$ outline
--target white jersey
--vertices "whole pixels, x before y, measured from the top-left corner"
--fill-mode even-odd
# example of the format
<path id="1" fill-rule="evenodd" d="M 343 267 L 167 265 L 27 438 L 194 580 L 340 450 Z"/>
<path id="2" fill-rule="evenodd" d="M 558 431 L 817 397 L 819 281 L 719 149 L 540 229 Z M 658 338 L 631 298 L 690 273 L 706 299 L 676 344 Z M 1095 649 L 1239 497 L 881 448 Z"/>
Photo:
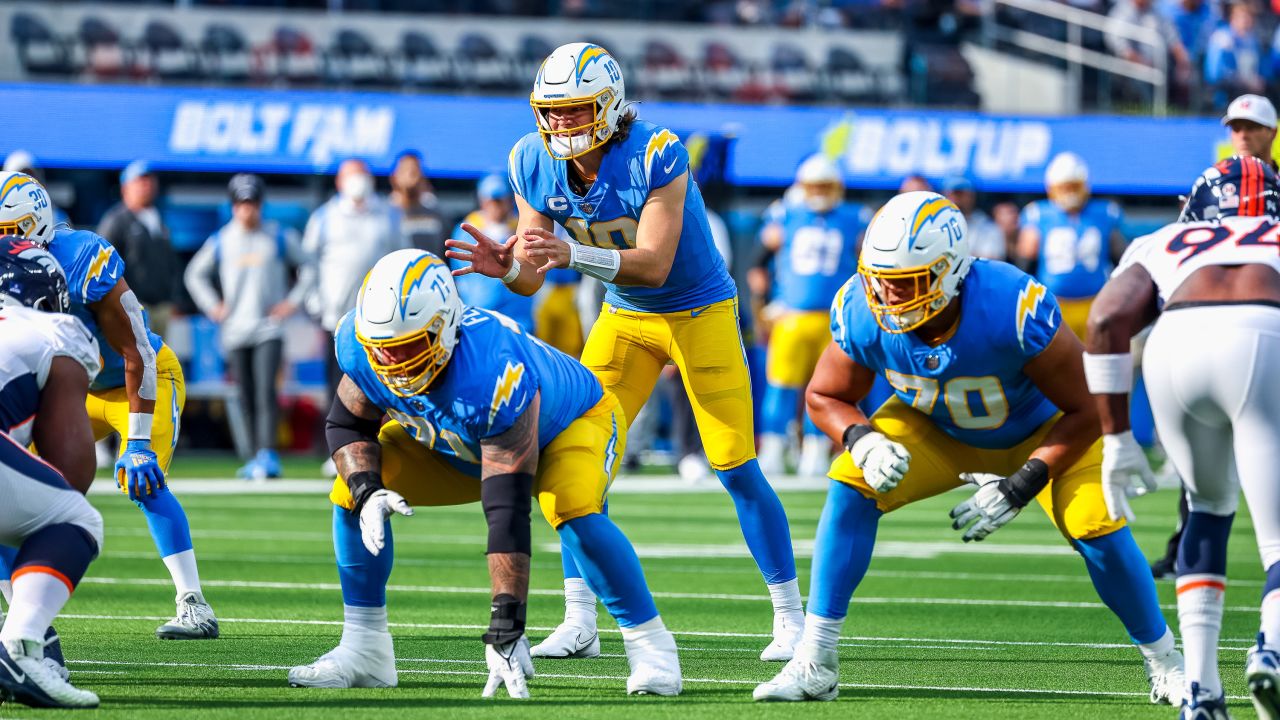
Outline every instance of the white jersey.
<path id="1" fill-rule="evenodd" d="M 1157 285 L 1161 307 L 1193 272 L 1206 266 L 1256 264 L 1267 265 L 1280 274 L 1280 226 L 1276 219 L 1261 217 L 1229 217 L 1213 222 L 1174 223 L 1133 241 L 1124 254 L 1113 275 L 1118 275 L 1133 265 L 1141 265 Z"/>
<path id="2" fill-rule="evenodd" d="M 100 369 L 100 357 L 97 342 L 80 320 L 70 315 L 37 311 L 23 306 L 0 307 L 0 432 L 5 432 L 22 447 L 31 443 L 31 425 L 39 406 L 40 394 L 45 385 L 53 358 L 59 356 L 70 357 L 83 365 L 91 382 Z"/>

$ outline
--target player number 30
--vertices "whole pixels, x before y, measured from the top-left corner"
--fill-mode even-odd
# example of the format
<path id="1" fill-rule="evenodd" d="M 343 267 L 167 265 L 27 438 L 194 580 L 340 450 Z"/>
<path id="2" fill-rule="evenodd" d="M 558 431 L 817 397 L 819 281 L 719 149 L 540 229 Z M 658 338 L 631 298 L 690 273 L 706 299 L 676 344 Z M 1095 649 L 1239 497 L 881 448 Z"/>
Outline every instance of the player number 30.
<path id="1" fill-rule="evenodd" d="M 1009 414 L 1008 402 L 999 379 L 994 376 L 956 377 L 948 381 L 942 389 L 945 404 L 956 427 L 972 430 L 984 430 L 998 428 L 1004 424 Z M 899 373 L 892 370 L 886 370 L 887 379 L 894 388 L 902 392 L 915 392 L 911 405 L 927 414 L 931 414 L 939 395 L 939 385 L 935 379 Z M 975 413 L 973 400 L 975 396 L 984 411 L 981 415 Z"/>

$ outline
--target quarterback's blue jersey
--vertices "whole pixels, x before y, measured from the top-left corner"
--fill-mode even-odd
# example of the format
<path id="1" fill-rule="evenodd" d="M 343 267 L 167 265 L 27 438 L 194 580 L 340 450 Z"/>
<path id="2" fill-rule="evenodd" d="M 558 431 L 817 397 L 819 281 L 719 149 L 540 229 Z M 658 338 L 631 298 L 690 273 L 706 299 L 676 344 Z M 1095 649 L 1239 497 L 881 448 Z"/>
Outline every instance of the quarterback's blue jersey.
<path id="1" fill-rule="evenodd" d="M 341 319 L 335 333 L 336 353 L 340 368 L 363 391 L 367 398 L 427 447 L 471 466 L 470 471 L 477 471 L 481 456 L 480 441 L 506 432 L 540 392 L 538 423 L 539 447 L 545 447 L 571 423 L 599 402 L 603 395 L 601 383 L 580 363 L 519 329 L 507 318 L 479 308 L 465 307 L 460 324 L 457 342 L 447 365 L 430 390 L 406 399 L 391 392 L 372 370 L 365 351 L 356 338 L 354 310 Z"/>
<path id="2" fill-rule="evenodd" d="M 82 321 L 97 340 L 102 357 L 102 369 L 91 384 L 91 389 L 96 391 L 113 389 L 125 386 L 124 360 L 109 344 L 88 305 L 99 301 L 111 291 L 123 276 L 125 265 L 112 245 L 99 235 L 90 231 L 57 228 L 48 249 L 61 266 L 66 276 L 72 305 L 71 313 Z M 148 335 L 152 349 L 159 352 L 163 344 L 162 339 L 148 328 Z M 144 310 L 144 322 L 150 323 Z"/>
<path id="3" fill-rule="evenodd" d="M 855 203 L 841 203 L 829 212 L 818 213 L 801 204 L 784 204 L 776 222 L 782 227 L 783 243 L 776 256 L 774 296 L 789 309 L 804 311 L 826 310 L 843 283 L 857 268 L 859 240 L 871 218 L 870 209 Z"/>
<path id="4" fill-rule="evenodd" d="M 553 159 L 547 152 L 537 131 L 526 135 L 513 147 L 508 164 L 513 188 L 534 210 L 558 222 L 580 243 L 611 249 L 635 248 L 639 217 L 650 192 L 666 185 L 689 169 L 689 154 L 675 134 L 650 122 L 635 120 L 626 139 L 608 146 L 595 181 L 585 197 L 572 192 L 568 179 L 567 161 Z M 675 312 L 709 305 L 736 296 L 736 287 L 715 247 L 699 188 L 690 176 L 685 198 L 682 228 L 674 260 L 665 283 L 659 289 L 607 283 L 606 302 L 618 308 L 641 312 Z"/>
<path id="5" fill-rule="evenodd" d="M 979 259 L 974 262 L 960 289 L 960 323 L 951 337 L 936 347 L 928 346 L 913 333 L 891 334 L 881 329 L 868 308 L 860 277 L 855 276 L 841 289 L 832 306 L 832 334 L 841 349 L 858 364 L 885 377 L 899 398 L 927 415 L 946 434 L 967 445 L 988 449 L 1005 449 L 1021 443 L 1058 411 L 1023 371 L 1024 365 L 1047 347 L 1061 324 L 1061 314 L 1054 296 L 1038 281 L 1004 262 Z"/>
<path id="6" fill-rule="evenodd" d="M 478 273 L 469 274 L 454 278 L 459 294 L 465 304 L 501 313 L 513 319 L 528 333 L 532 333 L 534 328 L 533 314 L 534 300 L 532 296 L 525 296 L 508 290 L 500 279 L 488 277 Z M 483 228 L 485 224 L 473 214 L 466 217 L 466 221 L 477 227 Z M 451 237 L 468 237 L 459 226 Z M 454 260 L 448 260 L 451 269 L 461 267 L 464 263 Z"/>
<path id="7" fill-rule="evenodd" d="M 1068 214 L 1050 200 L 1037 201 L 1026 206 L 1021 215 L 1020 226 L 1037 228 L 1040 235 L 1037 276 L 1056 296 L 1063 298 L 1087 298 L 1095 296 L 1106 282 L 1112 269 L 1110 254 L 1111 236 L 1121 227 L 1122 213 L 1117 203 L 1091 198 L 1078 214 Z"/>

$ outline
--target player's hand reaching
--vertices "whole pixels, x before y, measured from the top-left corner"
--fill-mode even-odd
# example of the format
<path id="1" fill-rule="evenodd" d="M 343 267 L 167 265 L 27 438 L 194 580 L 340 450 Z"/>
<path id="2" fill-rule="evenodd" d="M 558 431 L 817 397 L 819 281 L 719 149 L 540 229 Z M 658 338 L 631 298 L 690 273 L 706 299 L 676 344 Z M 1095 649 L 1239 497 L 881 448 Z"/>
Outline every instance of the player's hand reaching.
<path id="1" fill-rule="evenodd" d="M 894 441 L 865 425 L 859 425 L 846 430 L 845 437 L 846 448 L 855 464 L 863 471 L 865 480 L 872 489 L 879 493 L 887 492 L 895 488 L 908 472 L 911 455 L 903 445 Z"/>
<path id="2" fill-rule="evenodd" d="M 394 512 L 406 516 L 411 516 L 415 513 L 402 496 L 396 492 L 383 488 L 372 493 L 364 503 L 359 512 L 359 519 L 362 541 L 366 549 L 374 556 L 378 556 L 385 545 L 385 522 Z"/>
<path id="3" fill-rule="evenodd" d="M 522 633 L 518 639 L 500 644 L 486 644 L 486 660 L 490 674 L 482 694 L 486 698 L 494 696 L 499 686 L 504 684 L 510 697 L 526 699 L 530 697 L 526 679 L 534 677 L 534 670 L 528 638 Z"/>
<path id="4" fill-rule="evenodd" d="M 512 266 L 517 236 L 513 235 L 501 243 L 490 238 L 474 226 L 464 222 L 460 227 L 475 240 L 475 244 L 451 238 L 445 240 L 447 258 L 462 261 L 470 264 L 452 271 L 453 276 L 462 276 L 473 272 L 499 279 L 505 276 Z"/>
<path id="5" fill-rule="evenodd" d="M 1020 508 L 1005 494 L 1000 485 L 1005 476 L 987 473 L 963 473 L 959 476 L 962 481 L 977 486 L 974 495 L 951 510 L 952 525 L 954 530 L 963 530 L 972 523 L 962 537 L 965 542 L 980 541 L 1012 520 L 1020 512 Z"/>
<path id="6" fill-rule="evenodd" d="M 1123 519 L 1132 522 L 1135 518 L 1127 499 L 1156 490 L 1156 482 L 1144 452 L 1135 439 L 1131 431 L 1120 433 L 1103 435 L 1102 486 L 1108 515 L 1112 521 Z"/>
<path id="7" fill-rule="evenodd" d="M 522 234 L 526 256 L 538 266 L 538 272 L 543 273 L 554 268 L 568 268 L 572 262 L 572 252 L 568 243 L 543 228 L 532 227 L 524 230 Z"/>
<path id="8" fill-rule="evenodd" d="M 151 447 L 151 442 L 146 439 L 133 439 L 127 441 L 125 449 L 115 465 L 117 484 L 123 490 L 127 490 L 129 498 L 136 502 L 163 491 L 167 485 L 164 474 L 159 465 L 157 456 Z"/>

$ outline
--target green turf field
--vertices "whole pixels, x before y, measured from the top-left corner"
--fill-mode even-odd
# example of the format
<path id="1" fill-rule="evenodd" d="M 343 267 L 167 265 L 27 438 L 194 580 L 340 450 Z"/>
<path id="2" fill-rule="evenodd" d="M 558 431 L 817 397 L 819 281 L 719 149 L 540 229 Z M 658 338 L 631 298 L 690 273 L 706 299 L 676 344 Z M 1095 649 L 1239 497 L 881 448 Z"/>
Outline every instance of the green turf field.
<path id="1" fill-rule="evenodd" d="M 644 480 L 622 480 L 611 504 L 613 515 L 637 546 L 663 616 L 681 644 L 686 692 L 679 698 L 627 697 L 621 639 L 610 621 L 602 618 L 603 659 L 538 662 L 529 703 L 479 698 L 486 675 L 479 636 L 487 624 L 488 594 L 483 548 L 486 527 L 478 507 L 421 509 L 416 517 L 394 520 L 397 561 L 388 598 L 402 684 L 393 690 L 331 691 L 288 689 L 286 668 L 310 661 L 337 643 L 341 608 L 329 532 L 330 507 L 322 495 L 184 493 L 181 478 L 173 483 L 190 516 L 207 595 L 222 621 L 222 639 L 210 642 L 164 642 L 152 630 L 172 613 L 172 589 L 138 511 L 120 496 L 92 495 L 108 523 L 105 549 L 58 623 L 75 683 L 100 693 L 103 709 L 77 716 L 120 718 L 300 718 L 415 717 L 678 718 L 831 717 L 1173 718 L 1175 709 L 1148 705 L 1142 664 L 1119 624 L 1097 601 L 1082 565 L 1035 507 L 983 544 L 964 546 L 949 528 L 947 510 L 964 496 L 954 493 L 898 511 L 883 522 L 876 557 L 851 609 L 841 648 L 841 697 L 835 704 L 753 705 L 750 690 L 781 667 L 757 660 L 771 626 L 769 602 L 740 536 L 732 505 L 722 492 L 643 494 L 623 490 Z M 1262 576 L 1247 513 L 1240 514 L 1232 540 L 1223 654 L 1224 679 L 1237 718 L 1254 716 L 1241 679 L 1244 654 L 1255 633 Z M 529 619 L 535 641 L 560 618 L 560 566 L 553 532 L 537 522 Z M 807 591 L 810 547 L 824 495 L 818 492 L 783 493 L 797 546 L 802 588 Z M 1137 501 L 1140 524 L 1134 531 L 1149 556 L 1160 551 L 1175 503 L 1172 491 Z M 6 703 L 0 717 L 57 716 Z M 177 476 L 210 476 L 209 468 L 179 462 Z M 1159 592 L 1174 619 L 1172 583 L 1163 582 Z"/>

